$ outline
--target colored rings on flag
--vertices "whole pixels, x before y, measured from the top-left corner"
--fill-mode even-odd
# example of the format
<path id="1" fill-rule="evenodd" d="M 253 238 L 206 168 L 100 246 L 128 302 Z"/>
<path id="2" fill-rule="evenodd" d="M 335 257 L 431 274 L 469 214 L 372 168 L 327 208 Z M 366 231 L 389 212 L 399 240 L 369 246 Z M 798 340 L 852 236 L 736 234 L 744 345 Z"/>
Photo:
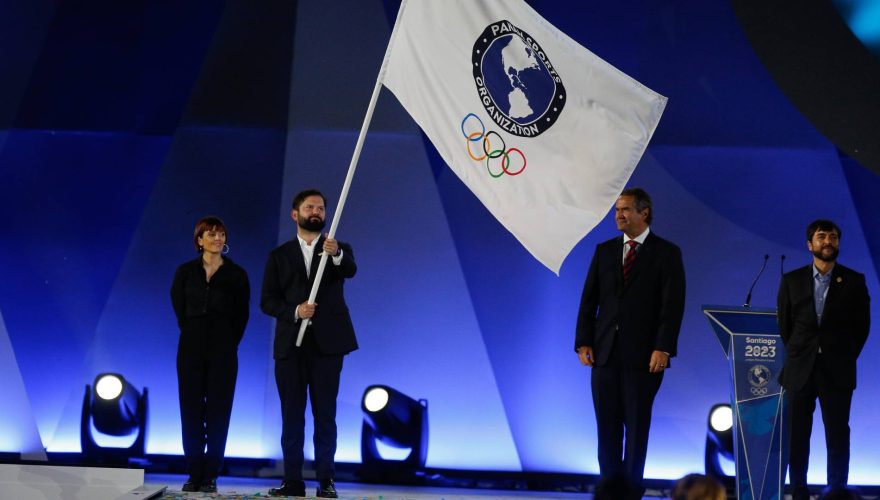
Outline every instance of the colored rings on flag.
<path id="1" fill-rule="evenodd" d="M 473 113 L 468 113 L 463 119 L 461 123 L 461 130 L 463 135 L 470 141 L 478 141 L 486 134 L 486 130 L 485 126 L 480 118 Z M 482 130 L 478 134 L 477 138 L 473 139 L 470 137 L 474 134 L 468 134 L 465 130 L 465 125 L 469 117 L 473 117 L 479 124 Z"/>
<path id="2" fill-rule="evenodd" d="M 503 137 L 494 130 L 486 131 L 486 127 L 480 118 L 473 113 L 468 113 L 461 122 L 461 131 L 466 140 L 466 150 L 471 159 L 481 162 L 485 160 L 488 173 L 492 178 L 498 178 L 506 174 L 510 176 L 518 175 L 524 171 L 527 161 L 523 152 L 517 148 L 507 148 Z M 468 133 L 466 126 L 471 118 L 479 124 L 480 130 Z M 511 168 L 512 162 L 511 157 L 512 153 L 519 156 L 522 162 L 516 167 Z M 482 151 L 478 151 L 481 155 L 475 154 L 472 144 L 482 142 Z M 500 147 L 493 146 L 492 135 L 501 143 Z M 498 162 L 492 162 L 500 158 L 500 171 Z"/>
<path id="3" fill-rule="evenodd" d="M 473 160 L 477 161 L 481 161 L 487 157 L 487 153 L 479 157 L 475 156 L 471 150 L 471 142 L 477 141 L 481 138 L 485 138 L 485 136 L 479 132 L 475 132 L 467 136 L 468 140 L 466 147 L 468 154 Z M 484 152 L 485 150 L 485 141 L 484 139 Z"/>

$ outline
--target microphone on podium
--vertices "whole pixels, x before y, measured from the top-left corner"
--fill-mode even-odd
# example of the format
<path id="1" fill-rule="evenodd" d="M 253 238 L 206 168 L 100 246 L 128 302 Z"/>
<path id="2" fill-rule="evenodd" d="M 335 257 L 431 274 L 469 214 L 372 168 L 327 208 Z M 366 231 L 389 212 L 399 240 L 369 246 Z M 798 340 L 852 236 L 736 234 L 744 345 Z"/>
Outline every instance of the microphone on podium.
<path id="1" fill-rule="evenodd" d="M 753 290 L 757 282 L 764 270 L 766 266 L 769 259 L 769 254 L 765 254 L 762 266 L 755 278 L 749 290 L 743 307 L 747 309 L 750 308 L 750 302 Z"/>
<path id="2" fill-rule="evenodd" d="M 784 275 L 784 261 L 786 257 L 785 254 L 781 254 L 780 259 L 780 275 Z"/>

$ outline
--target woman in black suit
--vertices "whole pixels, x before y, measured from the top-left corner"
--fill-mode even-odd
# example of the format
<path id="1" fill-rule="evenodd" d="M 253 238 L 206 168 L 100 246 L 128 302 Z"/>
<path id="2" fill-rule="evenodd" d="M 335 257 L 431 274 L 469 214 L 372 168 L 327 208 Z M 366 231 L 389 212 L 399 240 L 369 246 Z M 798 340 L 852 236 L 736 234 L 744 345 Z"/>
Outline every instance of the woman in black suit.
<path id="1" fill-rule="evenodd" d="M 238 366 L 237 349 L 248 321 L 250 288 L 246 272 L 224 254 L 228 251 L 226 226 L 218 217 L 205 217 L 197 222 L 192 240 L 199 257 L 183 264 L 177 269 L 171 290 L 172 303 L 181 332 L 178 346 L 177 365 L 183 446 L 189 478 L 183 486 L 183 491 L 216 492 L 216 480 L 221 468 L 227 438 Z"/>

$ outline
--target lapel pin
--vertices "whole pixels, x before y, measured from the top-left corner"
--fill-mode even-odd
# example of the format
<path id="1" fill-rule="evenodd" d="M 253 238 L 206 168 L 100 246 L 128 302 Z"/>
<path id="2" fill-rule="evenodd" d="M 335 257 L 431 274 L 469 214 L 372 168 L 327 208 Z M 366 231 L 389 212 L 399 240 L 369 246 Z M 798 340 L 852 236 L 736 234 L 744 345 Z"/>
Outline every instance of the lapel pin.
<path id="1" fill-rule="evenodd" d="M 843 280 L 842 277 L 837 277 L 836 280 L 837 284 L 842 283 Z"/>

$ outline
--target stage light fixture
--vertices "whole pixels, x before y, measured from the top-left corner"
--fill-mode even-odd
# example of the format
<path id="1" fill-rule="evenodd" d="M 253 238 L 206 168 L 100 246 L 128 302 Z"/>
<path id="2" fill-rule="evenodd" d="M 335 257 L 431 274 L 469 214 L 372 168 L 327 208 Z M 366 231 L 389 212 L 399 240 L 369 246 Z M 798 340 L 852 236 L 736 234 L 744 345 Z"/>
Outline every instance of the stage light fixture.
<path id="1" fill-rule="evenodd" d="M 708 426 L 705 449 L 705 474 L 726 482 L 730 477 L 723 471 L 720 458 L 724 457 L 732 462 L 734 458 L 733 437 L 733 413 L 730 404 L 716 404 L 710 409 L 708 420 Z"/>
<path id="2" fill-rule="evenodd" d="M 123 460 L 133 457 L 143 457 L 145 453 L 145 445 L 147 426 L 148 392 L 147 387 L 140 392 L 127 382 L 122 375 L 115 373 L 102 373 L 96 377 L 92 386 L 86 385 L 81 418 L 81 445 L 83 454 L 93 459 L 112 459 Z M 135 437 L 134 441 L 129 447 L 113 447 L 99 445 L 96 441 L 94 432 L 109 436 L 120 437 Z"/>
<path id="3" fill-rule="evenodd" d="M 362 408 L 364 415 L 361 443 L 362 464 L 359 475 L 368 480 L 394 482 L 411 482 L 418 477 L 425 467 L 428 444 L 428 427 L 427 400 L 423 399 L 416 400 L 396 390 L 384 385 L 371 385 L 365 391 L 362 402 Z M 378 447 L 379 443 L 405 452 L 405 458 L 398 460 L 383 458 Z"/>

